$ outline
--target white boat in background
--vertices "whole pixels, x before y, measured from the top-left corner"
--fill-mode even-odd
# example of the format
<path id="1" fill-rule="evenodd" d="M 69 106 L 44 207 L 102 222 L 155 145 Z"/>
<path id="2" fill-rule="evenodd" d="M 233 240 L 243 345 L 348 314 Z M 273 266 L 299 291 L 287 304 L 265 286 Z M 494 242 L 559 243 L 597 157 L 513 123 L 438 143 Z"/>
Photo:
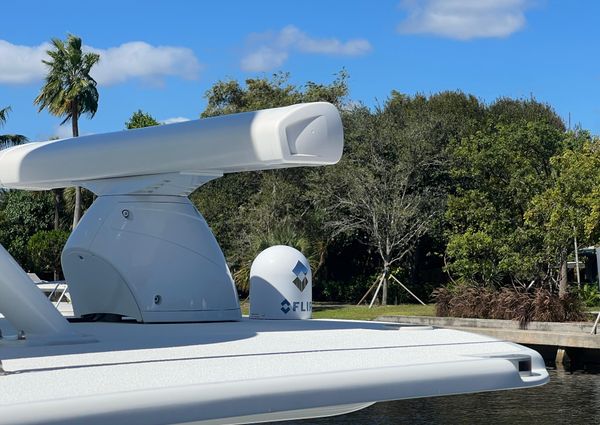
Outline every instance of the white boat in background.
<path id="1" fill-rule="evenodd" d="M 41 279 L 34 273 L 27 273 L 28 276 L 32 281 L 42 292 L 61 314 L 66 317 L 73 317 L 74 315 L 70 294 L 68 290 L 68 285 L 66 281 L 46 281 Z"/>
<path id="2" fill-rule="evenodd" d="M 76 318 L 67 321 L 4 249 L 0 247 L 0 320 L 0 424 L 235 424 L 335 415 L 360 409 L 380 401 L 533 387 L 549 380 L 540 354 L 519 345 L 461 331 L 371 322 L 320 320 L 256 320 L 242 317 L 236 290 L 221 251 L 207 224 L 186 197 L 198 186 L 227 172 L 333 164 L 339 160 L 343 146 L 342 124 L 337 109 L 326 103 L 313 103 L 117 133 L 86 136 L 70 140 L 28 144 L 0 152 L 0 188 L 47 189 L 80 184 L 99 196 L 70 238 L 61 257 Z M 275 309 L 290 310 L 286 297 Z M 290 266 L 289 285 L 296 276 Z M 304 278 L 308 265 L 301 264 Z"/>

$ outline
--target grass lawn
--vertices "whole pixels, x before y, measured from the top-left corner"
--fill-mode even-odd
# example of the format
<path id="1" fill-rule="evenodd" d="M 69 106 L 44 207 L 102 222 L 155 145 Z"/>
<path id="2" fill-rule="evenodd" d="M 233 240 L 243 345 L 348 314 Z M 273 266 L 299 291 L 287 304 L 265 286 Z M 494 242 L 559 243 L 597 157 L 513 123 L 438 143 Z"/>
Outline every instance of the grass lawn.
<path id="1" fill-rule="evenodd" d="M 593 307 L 586 307 L 586 310 L 590 312 L 600 312 L 600 306 L 597 306 Z"/>
<path id="2" fill-rule="evenodd" d="M 424 306 L 419 304 L 410 304 L 392 305 L 385 307 L 380 307 L 374 306 L 371 310 L 365 305 L 358 306 L 354 305 L 317 303 L 313 304 L 313 313 L 312 317 L 316 319 L 333 319 L 356 320 L 374 320 L 377 316 L 390 315 L 417 316 L 435 316 L 435 304 L 429 304 Z M 249 305 L 246 301 L 241 303 L 242 310 L 242 314 L 249 315 Z M 587 311 L 596 312 L 600 311 L 600 306 L 588 308 Z M 597 316 L 590 314 L 589 319 L 593 322 Z"/>
<path id="3" fill-rule="evenodd" d="M 435 316 L 435 308 L 433 304 L 424 306 L 419 304 L 409 304 L 395 305 L 384 307 L 374 307 L 370 309 L 365 305 L 361 306 L 349 305 L 336 305 L 315 303 L 312 317 L 319 319 L 335 319 L 358 320 L 374 320 L 377 316 L 388 315 Z M 242 310 L 242 314 L 247 315 L 249 312 L 249 307 L 247 302 L 241 303 Z"/>
<path id="4" fill-rule="evenodd" d="M 435 316 L 435 306 L 432 304 L 423 306 L 419 304 L 406 304 L 381 307 L 375 306 L 370 309 L 366 306 L 342 305 L 322 305 L 314 305 L 313 318 L 326 319 L 368 320 L 374 320 L 377 316 L 388 315 Z"/>

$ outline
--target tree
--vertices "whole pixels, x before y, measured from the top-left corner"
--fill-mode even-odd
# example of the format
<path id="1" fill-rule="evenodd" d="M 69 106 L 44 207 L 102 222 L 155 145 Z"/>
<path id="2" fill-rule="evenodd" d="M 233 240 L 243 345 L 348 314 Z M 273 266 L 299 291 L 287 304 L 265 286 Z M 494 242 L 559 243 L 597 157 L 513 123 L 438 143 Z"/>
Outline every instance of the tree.
<path id="1" fill-rule="evenodd" d="M 562 132 L 566 130 L 564 123 L 550 105 L 538 101 L 534 98 L 526 99 L 514 99 L 505 97 L 501 97 L 491 104 L 487 109 L 487 114 L 492 121 L 497 124 L 513 124 L 521 122 L 536 122 L 546 124 Z"/>
<path id="2" fill-rule="evenodd" d="M 0 108 L 0 125 L 4 125 L 7 119 L 9 113 L 11 109 L 10 107 L 3 107 L 5 108 Z"/>
<path id="3" fill-rule="evenodd" d="M 347 152 L 340 164 L 324 171 L 323 178 L 318 181 L 317 186 L 326 186 L 322 193 L 326 196 L 324 206 L 327 212 L 325 223 L 335 237 L 340 234 L 351 234 L 373 249 L 381 261 L 382 304 L 387 305 L 388 281 L 392 267 L 399 266 L 401 262 L 414 248 L 418 240 L 431 227 L 434 217 L 440 210 L 434 205 L 442 200 L 442 196 L 420 181 L 423 174 L 434 173 L 443 163 L 441 156 L 429 151 L 429 141 L 411 132 L 407 133 L 400 126 L 395 113 L 389 108 L 377 109 L 373 114 L 367 108 L 358 108 L 345 114 Z"/>
<path id="4" fill-rule="evenodd" d="M 567 254 L 573 252 L 573 237 L 583 246 L 597 243 L 600 239 L 600 171 L 600 149 L 597 140 L 593 140 L 587 132 L 576 132 L 569 134 L 575 145 L 550 160 L 554 171 L 552 186 L 534 197 L 525 215 L 527 224 L 539 232 L 538 237 L 544 242 L 543 261 L 551 270 L 557 263 L 561 266 L 558 271 L 559 291 L 560 296 L 567 294 L 566 264 Z"/>
<path id="5" fill-rule="evenodd" d="M 0 200 L 0 242 L 24 268 L 28 268 L 31 264 L 27 248 L 28 239 L 41 230 L 52 230 L 53 216 L 53 206 L 52 197 L 49 192 L 31 192 L 12 190 L 2 193 Z"/>
<path id="6" fill-rule="evenodd" d="M 285 106 L 303 102 L 327 101 L 335 105 L 339 108 L 343 108 L 348 92 L 347 82 L 348 74 L 343 70 L 336 75 L 336 79 L 329 85 L 320 84 L 309 81 L 303 87 L 289 83 L 290 74 L 286 73 L 278 73 L 269 78 L 246 79 L 244 88 L 238 81 L 233 80 L 219 81 L 204 94 L 208 102 L 205 111 L 201 114 L 202 118 L 233 113 Z"/>
<path id="7" fill-rule="evenodd" d="M 144 112 L 139 108 L 138 111 L 134 112 L 127 122 L 125 122 L 126 129 L 132 129 L 148 127 L 153 126 L 160 125 L 160 123 L 153 117 L 149 114 Z"/>
<path id="8" fill-rule="evenodd" d="M 31 261 L 33 265 L 38 271 L 43 273 L 52 272 L 54 280 L 59 280 L 61 271 L 61 254 L 69 236 L 69 232 L 61 230 L 52 230 L 50 231 L 40 231 L 34 234 L 29 240 L 27 246 Z"/>
<path id="9" fill-rule="evenodd" d="M 453 189 L 449 197 L 445 217 L 447 224 L 448 245 L 446 252 L 449 263 L 448 270 L 452 275 L 470 281 L 491 285 L 511 284 L 526 287 L 533 281 L 538 283 L 547 279 L 548 270 L 540 266 L 543 244 L 537 232 L 525 223 L 525 214 L 533 198 L 548 188 L 552 179 L 551 158 L 563 150 L 566 143 L 564 127 L 550 108 L 534 101 L 520 101 L 501 99 L 487 110 L 486 126 L 472 135 L 456 140 L 451 144 Z"/>
<path id="10" fill-rule="evenodd" d="M 15 134 L 6 134 L 4 135 L 0 135 L 0 150 L 13 146 L 19 145 L 27 142 L 28 140 L 26 136 Z M 8 115 L 11 109 L 9 105 L 8 107 L 0 108 L 0 128 L 4 126 L 8 118 Z"/>
<path id="11" fill-rule="evenodd" d="M 65 117 L 61 124 L 71 121 L 73 138 L 79 136 L 78 120 L 83 114 L 93 118 L 98 108 L 99 95 L 96 87 L 97 83 L 90 75 L 92 67 L 100 60 L 100 55 L 93 53 L 84 53 L 82 49 L 82 39 L 69 33 L 65 42 L 56 38 L 52 39 L 52 49 L 47 51 L 50 59 L 41 61 L 47 66 L 48 70 L 44 85 L 33 103 L 39 105 L 39 111 L 46 109 L 53 115 Z M 73 221 L 73 228 L 78 224 L 81 214 L 81 189 L 76 187 L 76 198 Z"/>

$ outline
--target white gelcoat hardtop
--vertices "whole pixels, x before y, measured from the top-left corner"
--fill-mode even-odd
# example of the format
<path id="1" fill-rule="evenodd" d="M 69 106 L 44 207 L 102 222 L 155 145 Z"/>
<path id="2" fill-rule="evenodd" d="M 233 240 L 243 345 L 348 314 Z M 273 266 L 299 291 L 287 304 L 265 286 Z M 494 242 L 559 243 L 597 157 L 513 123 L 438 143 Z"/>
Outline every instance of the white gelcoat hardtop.
<path id="1" fill-rule="evenodd" d="M 381 401 L 530 387 L 543 384 L 549 379 L 542 358 L 534 351 L 515 344 L 464 332 L 420 326 L 362 322 L 315 320 L 243 320 L 239 322 L 172 324 L 71 323 L 75 331 L 92 337 L 99 342 L 87 344 L 37 347 L 0 340 L 0 355 L 6 374 L 0 377 L 0 425 L 66 424 L 159 425 L 184 423 L 229 424 L 323 416 L 348 412 Z M 531 360 L 531 370 L 519 373 L 518 360 Z"/>

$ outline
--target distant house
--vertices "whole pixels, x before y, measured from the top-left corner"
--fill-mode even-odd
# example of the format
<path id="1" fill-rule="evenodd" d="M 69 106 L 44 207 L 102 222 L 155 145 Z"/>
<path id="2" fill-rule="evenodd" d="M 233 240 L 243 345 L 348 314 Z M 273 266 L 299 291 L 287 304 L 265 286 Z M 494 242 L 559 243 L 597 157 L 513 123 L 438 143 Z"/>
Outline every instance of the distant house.
<path id="1" fill-rule="evenodd" d="M 588 283 L 596 282 L 600 287 L 600 246 L 592 246 L 580 249 L 579 250 L 579 266 L 581 282 Z M 575 270 L 576 265 L 575 261 L 571 261 L 568 263 L 569 271 L 569 280 L 576 281 Z"/>

